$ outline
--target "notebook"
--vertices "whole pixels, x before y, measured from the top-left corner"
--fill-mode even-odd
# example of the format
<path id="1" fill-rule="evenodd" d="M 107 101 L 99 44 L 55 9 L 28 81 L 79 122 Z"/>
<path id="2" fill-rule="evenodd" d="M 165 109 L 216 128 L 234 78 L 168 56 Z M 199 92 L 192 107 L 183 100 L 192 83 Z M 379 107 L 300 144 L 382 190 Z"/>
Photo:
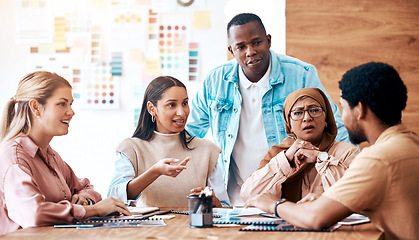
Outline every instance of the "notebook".
<path id="1" fill-rule="evenodd" d="M 312 232 L 330 232 L 335 230 L 341 226 L 339 224 L 335 224 L 335 225 L 327 229 L 307 229 L 296 227 L 285 222 L 285 221 L 281 223 L 268 224 L 262 223 L 253 223 L 252 225 L 244 227 L 245 228 L 240 229 L 240 231 L 296 231 L 307 232 L 305 231 Z"/>
<path id="2" fill-rule="evenodd" d="M 137 222 L 148 219 L 150 217 L 155 215 L 159 215 L 170 213 L 170 211 L 155 211 L 150 213 L 141 215 L 123 216 L 124 215 L 114 216 L 108 216 L 110 215 L 103 217 L 91 217 L 85 220 L 79 221 L 78 220 L 77 224 L 91 224 L 106 223 L 127 222 Z"/>
<path id="3" fill-rule="evenodd" d="M 127 222 L 121 221 L 123 222 L 113 222 L 103 223 L 103 225 L 95 228 L 110 228 L 129 227 L 149 227 L 166 226 L 166 225 L 164 221 L 160 219 L 161 220 L 144 220 Z"/>
<path id="4" fill-rule="evenodd" d="M 144 214 L 160 210 L 158 207 L 135 207 L 129 206 L 127 207 L 128 209 L 133 215 Z"/>
<path id="5" fill-rule="evenodd" d="M 370 222 L 370 220 L 368 217 L 361 214 L 354 213 L 349 216 L 345 218 L 338 222 L 338 224 L 343 225 L 356 225 Z M 258 215 L 260 215 L 265 217 L 276 218 L 276 217 L 274 214 L 262 213 Z"/>
<path id="6" fill-rule="evenodd" d="M 166 225 L 163 220 L 137 220 L 132 219 L 128 220 L 120 221 L 100 220 L 102 221 L 96 220 L 95 222 L 91 222 L 87 223 L 80 222 L 76 224 L 68 225 L 54 225 L 55 228 L 75 228 L 79 229 L 94 228 L 107 228 L 128 227 L 147 227 L 162 226 L 166 226 Z"/>
<path id="7" fill-rule="evenodd" d="M 256 223 L 259 224 L 271 225 L 280 224 L 284 223 L 285 221 L 279 218 L 275 218 L 257 217 L 233 217 L 225 218 L 226 217 L 218 219 L 213 219 L 213 223 L 216 224 L 235 224 L 248 225 Z"/>

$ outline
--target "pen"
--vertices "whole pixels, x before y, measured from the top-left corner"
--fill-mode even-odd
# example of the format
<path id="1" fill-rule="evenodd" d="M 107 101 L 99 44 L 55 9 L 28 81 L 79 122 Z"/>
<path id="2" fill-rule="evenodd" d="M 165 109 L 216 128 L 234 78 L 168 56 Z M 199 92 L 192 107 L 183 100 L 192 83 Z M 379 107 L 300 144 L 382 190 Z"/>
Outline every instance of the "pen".
<path id="1" fill-rule="evenodd" d="M 200 206 L 201 206 L 202 198 L 202 191 L 198 198 L 198 200 L 193 211 L 193 213 L 197 213 Z"/>

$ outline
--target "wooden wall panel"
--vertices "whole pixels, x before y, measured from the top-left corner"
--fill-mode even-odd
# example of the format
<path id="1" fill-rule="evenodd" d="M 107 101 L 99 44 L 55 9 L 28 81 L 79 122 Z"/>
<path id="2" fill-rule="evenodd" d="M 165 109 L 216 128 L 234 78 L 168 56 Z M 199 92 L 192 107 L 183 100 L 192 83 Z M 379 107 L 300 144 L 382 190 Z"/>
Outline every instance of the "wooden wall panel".
<path id="1" fill-rule="evenodd" d="M 338 82 L 346 71 L 355 66 L 371 61 L 379 61 L 393 65 L 400 74 L 408 89 L 408 100 L 407 107 L 403 114 L 403 121 L 406 125 L 419 134 L 419 0 L 370 0 L 366 1 L 358 0 L 333 1 L 317 0 L 287 0 L 286 5 L 286 47 L 287 55 L 293 56 L 316 66 L 322 83 L 335 102 L 339 102 L 339 93 Z"/>

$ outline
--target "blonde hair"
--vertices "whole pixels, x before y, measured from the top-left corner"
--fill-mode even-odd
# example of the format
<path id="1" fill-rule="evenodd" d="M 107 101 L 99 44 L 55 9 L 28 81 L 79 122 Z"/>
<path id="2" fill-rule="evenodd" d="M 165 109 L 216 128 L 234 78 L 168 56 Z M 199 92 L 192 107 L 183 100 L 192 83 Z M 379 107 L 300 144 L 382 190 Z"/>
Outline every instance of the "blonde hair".
<path id="1" fill-rule="evenodd" d="M 40 104 L 44 105 L 49 97 L 50 97 L 57 88 L 65 86 L 71 87 L 70 83 L 65 79 L 55 73 L 43 71 L 38 71 L 26 75 L 19 83 L 16 94 L 8 101 L 4 109 L 0 127 L 0 142 L 3 143 L 15 137 L 21 132 L 28 134 L 31 128 L 32 114 L 30 110 L 29 103 L 31 99 L 37 100 Z"/>

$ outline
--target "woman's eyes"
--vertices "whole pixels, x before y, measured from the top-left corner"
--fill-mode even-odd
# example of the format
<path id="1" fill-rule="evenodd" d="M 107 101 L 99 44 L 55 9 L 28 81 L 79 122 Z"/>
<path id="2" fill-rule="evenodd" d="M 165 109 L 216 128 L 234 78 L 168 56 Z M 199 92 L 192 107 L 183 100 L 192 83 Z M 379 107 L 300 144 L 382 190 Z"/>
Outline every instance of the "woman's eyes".
<path id="1" fill-rule="evenodd" d="M 183 102 L 183 105 L 186 106 L 188 105 L 188 102 Z"/>
<path id="2" fill-rule="evenodd" d="M 310 113 L 318 113 L 320 110 L 317 108 L 311 108 L 313 109 L 309 109 Z"/>

